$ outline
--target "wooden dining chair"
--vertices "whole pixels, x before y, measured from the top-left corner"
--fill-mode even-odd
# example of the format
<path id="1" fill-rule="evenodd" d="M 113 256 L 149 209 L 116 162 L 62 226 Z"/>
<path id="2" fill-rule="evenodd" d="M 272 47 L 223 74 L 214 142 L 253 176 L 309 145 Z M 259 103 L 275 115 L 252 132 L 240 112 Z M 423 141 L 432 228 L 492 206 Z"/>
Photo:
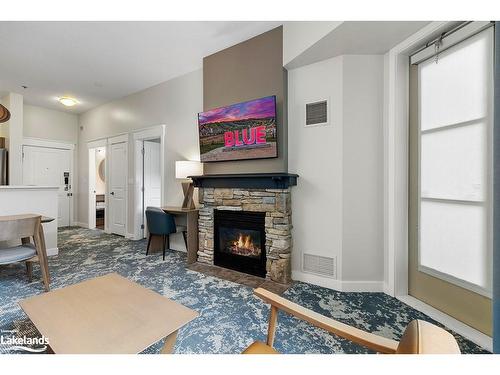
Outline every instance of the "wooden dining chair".
<path id="1" fill-rule="evenodd" d="M 282 311 L 322 329 L 379 353 L 396 354 L 460 354 L 460 350 L 454 337 L 447 331 L 428 322 L 420 320 L 414 320 L 408 324 L 400 341 L 389 339 L 351 326 L 322 315 L 288 300 L 262 288 L 257 288 L 253 293 L 271 306 L 268 328 L 267 342 L 265 343 L 259 341 L 253 342 L 242 354 L 279 354 L 273 347 L 274 340 L 277 323 L 278 312 Z"/>
<path id="2" fill-rule="evenodd" d="M 21 245 L 4 247 L 0 247 L 0 265 L 21 262 L 26 262 L 26 268 L 30 282 L 32 277 L 32 266 L 33 260 L 37 260 L 40 264 L 43 282 L 46 291 L 49 291 L 50 276 L 49 275 L 43 230 L 41 226 L 41 215 L 14 215 L 12 216 L 4 216 L 0 217 L 0 242 L 8 242 L 21 240 Z M 33 238 L 33 244 L 30 242 Z"/>

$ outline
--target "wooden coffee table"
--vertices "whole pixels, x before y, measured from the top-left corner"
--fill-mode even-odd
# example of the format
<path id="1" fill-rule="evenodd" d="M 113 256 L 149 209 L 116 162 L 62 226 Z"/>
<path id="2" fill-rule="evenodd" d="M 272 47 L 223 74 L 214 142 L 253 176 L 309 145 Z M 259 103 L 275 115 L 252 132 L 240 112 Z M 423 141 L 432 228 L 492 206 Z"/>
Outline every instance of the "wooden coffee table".
<path id="1" fill-rule="evenodd" d="M 80 354 L 122 353 L 126 354 L 139 353 L 161 339 L 167 337 L 161 353 L 170 353 L 175 343 L 178 330 L 198 316 L 197 312 L 141 286 L 115 273 L 112 273 L 26 299 L 18 303 L 41 333 L 48 338 L 50 347 L 54 353 Z"/>

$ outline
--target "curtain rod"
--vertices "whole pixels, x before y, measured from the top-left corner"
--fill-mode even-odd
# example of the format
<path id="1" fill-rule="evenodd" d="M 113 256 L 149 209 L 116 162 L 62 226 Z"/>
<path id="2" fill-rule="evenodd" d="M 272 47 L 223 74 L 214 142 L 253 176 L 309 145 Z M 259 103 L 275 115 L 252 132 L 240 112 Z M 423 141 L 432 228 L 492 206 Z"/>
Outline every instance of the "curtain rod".
<path id="1" fill-rule="evenodd" d="M 471 23 L 471 21 L 457 21 L 461 23 L 457 25 L 451 29 L 444 32 L 439 36 L 428 42 L 420 48 L 414 52 L 413 52 L 411 56 L 412 56 L 433 45 L 439 40 L 444 38 L 452 34 L 467 25 Z"/>
<path id="2" fill-rule="evenodd" d="M 494 23 L 487 21 L 469 21 L 462 23 L 450 30 L 441 34 L 440 36 L 428 42 L 421 48 L 410 56 L 410 62 L 414 65 L 436 56 L 453 46 L 465 40 L 494 25 Z"/>

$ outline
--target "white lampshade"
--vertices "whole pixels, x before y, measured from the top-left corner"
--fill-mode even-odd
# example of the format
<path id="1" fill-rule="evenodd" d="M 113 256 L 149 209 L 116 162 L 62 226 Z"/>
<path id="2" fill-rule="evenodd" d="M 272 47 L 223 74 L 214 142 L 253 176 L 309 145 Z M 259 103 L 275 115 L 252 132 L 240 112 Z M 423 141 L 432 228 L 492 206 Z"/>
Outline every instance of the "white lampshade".
<path id="1" fill-rule="evenodd" d="M 189 176 L 203 175 L 203 164 L 198 161 L 175 161 L 175 173 L 177 179 L 185 179 Z"/>

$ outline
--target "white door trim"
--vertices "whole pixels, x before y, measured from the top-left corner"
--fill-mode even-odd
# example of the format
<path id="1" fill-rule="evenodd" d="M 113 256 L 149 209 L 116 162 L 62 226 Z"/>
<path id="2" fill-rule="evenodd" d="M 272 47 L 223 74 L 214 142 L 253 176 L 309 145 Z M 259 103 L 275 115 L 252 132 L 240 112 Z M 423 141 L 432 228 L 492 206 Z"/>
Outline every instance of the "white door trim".
<path id="1" fill-rule="evenodd" d="M 142 233 L 141 229 L 142 221 L 142 184 L 143 170 L 142 159 L 143 157 L 141 152 L 142 148 L 142 141 L 160 138 L 160 159 L 161 181 L 161 205 L 164 205 L 165 201 L 165 137 L 166 125 L 162 124 L 156 126 L 152 126 L 133 133 L 133 144 L 134 148 L 133 152 L 134 156 L 134 205 L 133 216 L 134 218 L 133 235 L 132 239 L 137 240 L 142 239 Z"/>
<path id="2" fill-rule="evenodd" d="M 408 119 L 409 73 L 409 55 L 433 36 L 439 36 L 443 30 L 451 26 L 453 22 L 440 22 L 432 22 L 390 50 L 384 57 L 384 79 L 385 83 L 384 94 L 384 233 L 384 253 L 385 257 L 384 272 L 384 292 L 392 296 L 408 296 L 408 160 L 408 131 L 409 123 Z"/>
<path id="3" fill-rule="evenodd" d="M 88 216 L 88 222 L 84 227 L 91 229 L 95 229 L 96 227 L 95 209 L 96 205 L 95 196 L 92 191 L 95 190 L 95 176 L 92 181 L 90 175 L 96 173 L 95 165 L 95 149 L 102 147 L 105 147 L 107 151 L 108 140 L 107 138 L 99 139 L 87 142 L 88 175 L 87 194 Z M 105 197 L 106 195 L 105 204 L 105 218 L 104 231 L 109 233 L 107 222 L 108 215 L 107 182 L 105 185 Z M 93 150 L 94 154 L 91 156 L 91 150 Z M 108 167 L 107 162 L 106 163 L 106 172 Z M 91 164 L 91 160 L 93 161 Z"/>
<path id="4" fill-rule="evenodd" d="M 465 337 L 489 350 L 492 348 L 491 338 L 415 298 L 408 295 L 408 175 L 409 93 L 409 55 L 413 52 L 432 36 L 438 36 L 455 22 L 432 22 L 389 51 L 384 57 L 384 152 L 384 254 L 385 258 L 384 271 L 384 292 L 399 299 L 403 302 L 420 311 Z"/>
<path id="5" fill-rule="evenodd" d="M 51 148 L 67 150 L 71 151 L 70 154 L 70 167 L 71 165 L 70 178 L 69 183 L 71 187 L 70 192 L 73 194 L 70 197 L 69 205 L 70 205 L 69 225 L 74 226 L 76 222 L 77 213 L 75 212 L 74 197 L 77 196 L 78 191 L 77 188 L 77 181 L 75 178 L 77 167 L 76 159 L 75 154 L 75 150 L 76 144 L 69 142 L 62 141 L 56 140 L 51 140 L 29 137 L 24 137 L 21 149 L 25 146 L 29 146 Z M 24 155 L 22 155 L 22 168 L 24 168 Z"/>
<path id="6" fill-rule="evenodd" d="M 102 138 L 104 139 L 93 140 L 95 141 L 89 141 L 87 144 L 87 148 L 89 149 L 102 147 L 106 147 L 108 143 L 107 140 L 107 138 Z"/>
<path id="7" fill-rule="evenodd" d="M 96 229 L 96 201 L 94 191 L 95 191 L 96 181 L 95 153 L 96 148 L 90 148 L 89 146 L 88 151 L 87 159 L 88 157 L 88 223 L 87 227 L 90 229 Z"/>
<path id="8" fill-rule="evenodd" d="M 118 136 L 109 137 L 107 140 L 109 145 L 113 144 L 126 142 L 128 145 L 129 135 L 127 132 L 126 134 L 116 135 Z"/>
<path id="9" fill-rule="evenodd" d="M 111 176 L 113 172 L 111 168 L 112 155 L 111 148 L 113 144 L 121 143 L 125 143 L 126 160 L 125 177 L 125 214 L 125 230 L 124 237 L 128 238 L 129 229 L 128 218 L 128 209 L 129 191 L 128 184 L 129 186 L 128 174 L 129 164 L 128 160 L 129 154 L 129 133 L 128 133 L 108 138 L 107 139 L 106 168 L 107 176 L 107 180 L 110 183 L 106 183 L 106 205 L 107 213 L 105 216 L 105 233 L 111 233 L 111 225 L 108 220 L 111 216 L 110 197 L 110 193 L 109 188 L 111 180 Z"/>
<path id="10" fill-rule="evenodd" d="M 55 141 L 44 139 L 28 137 L 24 137 L 23 140 L 23 145 L 30 146 L 45 147 L 50 148 L 54 148 L 70 150 L 74 150 L 75 148 L 75 144 L 70 142 L 59 141 Z"/>

